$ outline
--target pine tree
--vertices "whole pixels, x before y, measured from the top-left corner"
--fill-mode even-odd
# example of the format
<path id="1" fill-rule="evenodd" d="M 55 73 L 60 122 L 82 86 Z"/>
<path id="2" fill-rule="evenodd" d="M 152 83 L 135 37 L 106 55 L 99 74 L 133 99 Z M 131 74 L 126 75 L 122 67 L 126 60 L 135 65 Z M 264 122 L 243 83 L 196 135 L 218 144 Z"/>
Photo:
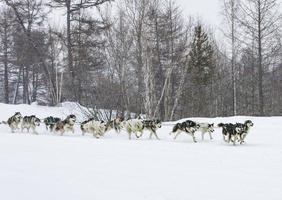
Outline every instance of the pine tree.
<path id="1" fill-rule="evenodd" d="M 205 94 L 207 90 L 206 88 L 212 83 L 212 79 L 214 71 L 214 50 L 209 38 L 208 34 L 204 31 L 202 25 L 199 24 L 195 27 L 193 40 L 191 45 L 191 49 L 189 53 L 190 60 L 189 61 L 189 67 L 192 77 L 192 83 L 195 84 L 196 94 L 192 96 L 196 96 L 195 103 L 195 107 L 197 110 L 193 113 L 199 116 L 207 115 L 207 112 L 204 112 L 203 109 L 206 99 Z"/>
<path id="2" fill-rule="evenodd" d="M 214 51 L 208 36 L 204 31 L 201 25 L 197 25 L 195 28 L 194 37 L 191 50 L 189 54 L 190 58 L 189 66 L 191 70 L 193 77 L 193 82 L 200 85 L 204 85 L 208 83 L 209 79 L 210 80 L 213 73 L 214 64 L 214 60 L 213 57 Z"/>

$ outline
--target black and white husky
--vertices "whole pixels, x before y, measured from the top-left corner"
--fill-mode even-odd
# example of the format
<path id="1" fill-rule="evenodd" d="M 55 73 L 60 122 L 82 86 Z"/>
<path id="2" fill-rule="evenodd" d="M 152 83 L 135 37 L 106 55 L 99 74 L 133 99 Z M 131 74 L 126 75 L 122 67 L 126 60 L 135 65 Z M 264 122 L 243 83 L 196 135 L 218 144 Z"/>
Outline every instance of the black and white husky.
<path id="1" fill-rule="evenodd" d="M 36 127 L 40 126 L 40 122 L 41 122 L 39 118 L 38 118 L 34 115 L 30 115 L 32 116 L 27 116 L 23 117 L 23 119 L 21 125 L 21 132 L 23 132 L 25 128 L 29 132 L 31 128 L 34 134 L 39 134 L 36 131 Z"/>
<path id="2" fill-rule="evenodd" d="M 99 138 L 105 134 L 106 130 L 106 126 L 107 124 L 103 121 L 97 121 L 92 118 L 88 120 L 81 123 L 81 127 L 82 135 L 86 135 L 84 134 L 87 133 L 93 134 L 94 137 Z"/>
<path id="3" fill-rule="evenodd" d="M 149 139 L 151 139 L 153 135 L 157 138 L 156 139 L 160 140 L 160 138 L 158 136 L 156 130 L 157 132 L 157 129 L 161 128 L 161 121 L 157 119 L 153 120 L 144 120 L 142 121 L 143 125 L 143 129 L 146 130 L 148 130 L 150 133 Z M 140 137 L 142 137 L 143 133 L 142 131 Z"/>
<path id="4" fill-rule="evenodd" d="M 251 127 L 253 127 L 254 124 L 253 123 L 251 120 L 247 120 L 243 123 L 245 124 L 240 123 L 236 123 L 236 126 L 241 128 L 241 131 L 239 131 L 238 136 L 239 136 L 238 140 L 240 143 L 241 144 L 245 143 L 245 139 L 248 134 Z"/>
<path id="5" fill-rule="evenodd" d="M 222 128 L 223 140 L 228 143 L 232 142 L 234 146 L 235 144 L 236 146 L 236 141 L 239 140 L 239 133 L 243 131 L 242 127 L 240 127 L 235 124 L 229 123 L 225 124 L 223 123 L 219 123 L 221 124 L 217 124 L 219 125 L 217 126 Z"/>
<path id="6" fill-rule="evenodd" d="M 214 124 L 204 123 L 200 123 L 198 124 L 199 126 L 198 130 L 200 131 L 202 136 L 202 140 L 204 140 L 204 136 L 207 132 L 208 134 L 209 132 L 210 140 L 214 139 L 212 138 L 212 134 L 214 131 Z"/>
<path id="7" fill-rule="evenodd" d="M 46 129 L 52 132 L 53 132 L 56 122 L 57 123 L 61 121 L 61 119 L 56 117 L 48 116 L 50 117 L 48 117 L 44 119 L 44 123 L 46 127 Z"/>
<path id="8" fill-rule="evenodd" d="M 16 112 L 13 116 L 8 119 L 7 122 L 3 122 L 4 124 L 8 124 L 11 129 L 11 131 L 13 134 L 15 130 L 18 129 L 19 129 L 19 125 L 22 119 L 22 116 L 20 112 Z"/>
<path id="9" fill-rule="evenodd" d="M 76 116 L 74 115 L 70 115 L 64 120 L 60 121 L 56 123 L 54 128 L 55 132 L 60 132 L 61 136 L 62 135 L 67 131 L 72 131 L 70 132 L 74 133 L 74 127 L 76 120 Z"/>
<path id="10" fill-rule="evenodd" d="M 192 136 L 193 140 L 196 143 L 197 142 L 194 134 L 200 126 L 196 122 L 189 120 L 186 121 L 181 123 L 177 123 L 173 128 L 172 132 L 170 134 L 172 133 L 175 134 L 174 139 L 176 139 L 180 133 L 184 132 L 185 133 Z"/>

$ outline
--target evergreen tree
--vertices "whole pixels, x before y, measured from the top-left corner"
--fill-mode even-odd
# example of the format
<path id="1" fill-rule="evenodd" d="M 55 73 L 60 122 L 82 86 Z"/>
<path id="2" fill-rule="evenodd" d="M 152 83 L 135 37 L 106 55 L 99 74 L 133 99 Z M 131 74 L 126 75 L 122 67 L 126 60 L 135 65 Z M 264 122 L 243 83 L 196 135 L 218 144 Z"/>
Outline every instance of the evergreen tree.
<path id="1" fill-rule="evenodd" d="M 207 106 L 205 106 L 208 99 L 206 94 L 212 86 L 212 80 L 214 72 L 215 65 L 214 54 L 214 50 L 209 38 L 208 34 L 204 31 L 202 25 L 199 24 L 195 27 L 193 39 L 191 46 L 191 49 L 189 53 L 190 60 L 189 61 L 189 67 L 191 74 L 192 79 L 192 83 L 195 84 L 194 91 L 192 95 L 192 101 L 194 101 L 193 114 L 199 116 L 205 116 L 209 115 L 208 109 L 202 109 Z"/>
<path id="2" fill-rule="evenodd" d="M 193 78 L 193 82 L 199 85 L 206 85 L 210 81 L 213 74 L 214 68 L 214 50 L 207 33 L 203 30 L 202 25 L 197 25 L 195 28 L 193 41 L 192 43 L 191 50 L 189 54 L 190 58 L 189 67 L 191 70 Z"/>

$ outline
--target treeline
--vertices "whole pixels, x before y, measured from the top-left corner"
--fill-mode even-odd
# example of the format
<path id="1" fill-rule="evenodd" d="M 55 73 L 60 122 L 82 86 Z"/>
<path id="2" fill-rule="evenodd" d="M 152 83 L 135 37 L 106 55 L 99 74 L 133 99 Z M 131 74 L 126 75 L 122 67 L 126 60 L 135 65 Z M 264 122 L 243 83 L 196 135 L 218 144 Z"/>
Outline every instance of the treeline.
<path id="1" fill-rule="evenodd" d="M 74 101 L 86 106 L 98 109 L 118 110 L 118 114 L 127 117 L 127 113 L 145 113 L 148 117 L 169 120 L 193 116 L 211 117 L 237 115 L 282 115 L 282 81 L 281 14 L 276 0 L 222 0 L 222 15 L 223 21 L 219 36 L 214 35 L 219 30 L 213 30 L 201 20 L 184 14 L 175 1 L 171 0 L 30 0 L 3 0 L 0 4 L 0 84 L 1 102 L 16 104 L 37 102 L 41 104 L 55 105 L 63 101 Z M 50 25 L 50 16 L 57 12 L 62 12 L 63 28 Z"/>

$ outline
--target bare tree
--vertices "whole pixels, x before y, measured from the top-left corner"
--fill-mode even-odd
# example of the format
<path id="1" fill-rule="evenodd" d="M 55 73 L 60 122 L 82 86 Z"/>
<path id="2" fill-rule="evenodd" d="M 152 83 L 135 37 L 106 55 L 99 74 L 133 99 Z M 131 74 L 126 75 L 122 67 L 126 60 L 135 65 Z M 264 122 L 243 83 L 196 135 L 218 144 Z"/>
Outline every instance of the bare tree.
<path id="1" fill-rule="evenodd" d="M 258 73 L 259 112 L 260 116 L 265 114 L 264 109 L 265 105 L 264 96 L 264 92 L 263 77 L 265 72 L 268 66 L 266 61 L 273 53 L 273 51 L 276 51 L 276 47 L 277 41 L 275 41 L 275 35 L 278 34 L 280 26 L 281 14 L 279 12 L 278 7 L 277 0 L 246 0 L 240 3 L 240 10 L 241 12 L 238 18 L 241 24 L 245 27 L 246 33 L 245 41 L 246 40 L 252 41 L 253 36 L 254 37 L 256 53 Z"/>
<path id="2" fill-rule="evenodd" d="M 227 25 L 227 28 L 224 27 L 223 32 L 225 36 L 229 39 L 230 39 L 231 57 L 231 69 L 232 91 L 232 105 L 233 115 L 237 115 L 237 99 L 236 76 L 237 72 L 236 65 L 236 58 L 238 54 L 238 36 L 237 31 L 239 28 L 237 18 L 239 6 L 239 4 L 238 0 L 223 0 L 223 10 L 222 15 L 223 13 L 224 20 Z"/>

